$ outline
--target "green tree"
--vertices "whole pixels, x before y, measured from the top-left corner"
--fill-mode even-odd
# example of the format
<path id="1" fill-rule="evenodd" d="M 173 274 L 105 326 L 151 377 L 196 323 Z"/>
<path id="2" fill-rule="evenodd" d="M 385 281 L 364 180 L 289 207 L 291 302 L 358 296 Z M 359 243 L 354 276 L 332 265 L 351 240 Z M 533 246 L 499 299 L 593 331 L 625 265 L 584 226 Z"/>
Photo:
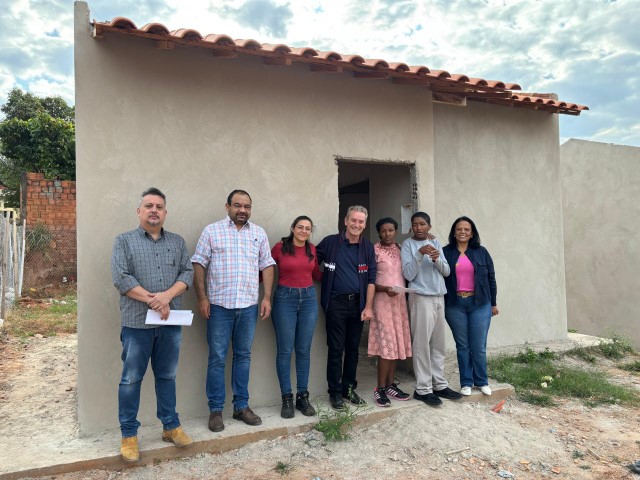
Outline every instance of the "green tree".
<path id="1" fill-rule="evenodd" d="M 45 177 L 67 180 L 75 180 L 75 138 L 74 107 L 70 107 L 61 97 L 39 97 L 14 87 L 9 94 L 7 101 L 0 109 L 5 115 L 5 119 L 0 122 L 0 180 L 7 188 L 4 195 L 5 203 L 10 206 L 19 206 L 20 178 L 22 173 L 31 172 L 43 173 Z"/>

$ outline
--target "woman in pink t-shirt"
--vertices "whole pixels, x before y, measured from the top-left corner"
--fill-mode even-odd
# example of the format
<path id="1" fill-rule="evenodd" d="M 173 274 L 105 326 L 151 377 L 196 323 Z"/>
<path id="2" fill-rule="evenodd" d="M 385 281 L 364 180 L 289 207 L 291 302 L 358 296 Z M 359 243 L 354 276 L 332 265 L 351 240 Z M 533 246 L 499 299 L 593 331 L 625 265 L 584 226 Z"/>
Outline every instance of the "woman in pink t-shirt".
<path id="1" fill-rule="evenodd" d="M 475 224 L 470 218 L 464 216 L 455 220 L 451 228 L 448 245 L 443 248 L 445 257 L 451 268 L 451 274 L 444 279 L 447 290 L 445 297 L 445 317 L 455 339 L 460 377 L 461 394 L 469 396 L 473 386 L 478 387 L 484 395 L 491 395 L 486 366 L 486 347 L 491 318 L 499 313 L 496 301 L 497 291 L 493 261 L 487 249 L 480 244 L 480 237 Z"/>
<path id="2" fill-rule="evenodd" d="M 293 418 L 295 414 L 290 376 L 292 354 L 295 350 L 297 389 L 295 407 L 306 416 L 314 416 L 316 412 L 309 402 L 308 381 L 310 366 L 310 350 L 318 314 L 317 298 L 313 280 L 319 281 L 322 275 L 318 268 L 316 247 L 309 241 L 314 225 L 308 216 L 298 216 L 291 225 L 290 234 L 272 248 L 271 254 L 278 267 L 279 279 L 274 295 L 271 315 L 275 330 L 277 352 L 276 359 L 276 366 L 282 397 L 281 417 L 286 418 Z"/>

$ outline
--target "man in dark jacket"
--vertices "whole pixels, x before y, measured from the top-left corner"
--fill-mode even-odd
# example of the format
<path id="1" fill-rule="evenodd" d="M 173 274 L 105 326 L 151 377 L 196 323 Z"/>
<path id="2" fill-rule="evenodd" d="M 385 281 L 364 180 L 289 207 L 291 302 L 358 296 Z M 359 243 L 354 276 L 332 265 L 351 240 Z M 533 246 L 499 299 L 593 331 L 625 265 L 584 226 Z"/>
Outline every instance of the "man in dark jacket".
<path id="1" fill-rule="evenodd" d="M 325 313 L 328 350 L 327 375 L 331 407 L 337 410 L 344 409 L 343 397 L 356 406 L 366 403 L 355 391 L 357 387 L 356 374 L 358 359 L 358 351 L 364 322 L 372 319 L 373 313 L 372 306 L 375 292 L 376 264 L 373 244 L 361 235 L 365 229 L 368 214 L 367 209 L 361 206 L 350 206 L 344 221 L 346 229 L 341 233 L 325 237 L 317 246 L 318 263 L 324 265 L 321 296 L 321 304 Z"/>

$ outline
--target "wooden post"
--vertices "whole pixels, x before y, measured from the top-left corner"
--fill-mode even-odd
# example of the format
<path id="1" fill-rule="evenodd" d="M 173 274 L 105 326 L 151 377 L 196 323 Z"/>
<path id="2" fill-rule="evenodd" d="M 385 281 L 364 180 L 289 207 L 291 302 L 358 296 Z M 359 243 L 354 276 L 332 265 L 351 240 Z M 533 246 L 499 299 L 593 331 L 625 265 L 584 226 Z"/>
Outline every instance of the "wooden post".
<path id="1" fill-rule="evenodd" d="M 2 285 L 0 295 L 1 295 L 0 304 L 0 318 L 5 319 L 6 311 L 6 291 L 8 267 L 8 263 L 7 259 L 9 248 L 9 221 L 7 212 L 3 213 L 4 220 L 3 222 L 4 236 L 3 238 L 4 242 L 2 258 Z"/>
<path id="2" fill-rule="evenodd" d="M 19 299 L 21 297 L 22 287 L 23 287 L 24 267 L 25 258 L 26 250 L 25 252 L 26 242 L 26 219 L 24 219 L 22 227 L 21 252 L 20 256 L 19 277 L 18 293 L 17 294 Z"/>
<path id="3" fill-rule="evenodd" d="M 14 297 L 15 301 L 19 299 L 18 291 L 19 279 L 19 261 L 17 237 L 17 211 L 14 210 L 13 212 L 12 236 L 13 256 L 13 275 Z"/>

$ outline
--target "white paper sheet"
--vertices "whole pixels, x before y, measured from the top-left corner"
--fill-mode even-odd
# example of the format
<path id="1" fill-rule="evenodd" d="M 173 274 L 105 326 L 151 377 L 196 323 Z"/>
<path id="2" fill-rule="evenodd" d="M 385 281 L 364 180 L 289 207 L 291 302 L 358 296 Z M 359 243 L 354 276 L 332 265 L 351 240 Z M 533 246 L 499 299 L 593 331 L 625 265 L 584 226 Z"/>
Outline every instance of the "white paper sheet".
<path id="1" fill-rule="evenodd" d="M 415 293 L 416 291 L 416 289 L 407 288 L 402 286 L 393 286 L 392 291 L 398 293 Z"/>
<path id="2" fill-rule="evenodd" d="M 186 310 L 171 310 L 167 320 L 161 320 L 159 312 L 149 309 L 147 313 L 145 324 L 152 325 L 178 325 L 191 326 L 194 315 L 192 311 Z"/>

